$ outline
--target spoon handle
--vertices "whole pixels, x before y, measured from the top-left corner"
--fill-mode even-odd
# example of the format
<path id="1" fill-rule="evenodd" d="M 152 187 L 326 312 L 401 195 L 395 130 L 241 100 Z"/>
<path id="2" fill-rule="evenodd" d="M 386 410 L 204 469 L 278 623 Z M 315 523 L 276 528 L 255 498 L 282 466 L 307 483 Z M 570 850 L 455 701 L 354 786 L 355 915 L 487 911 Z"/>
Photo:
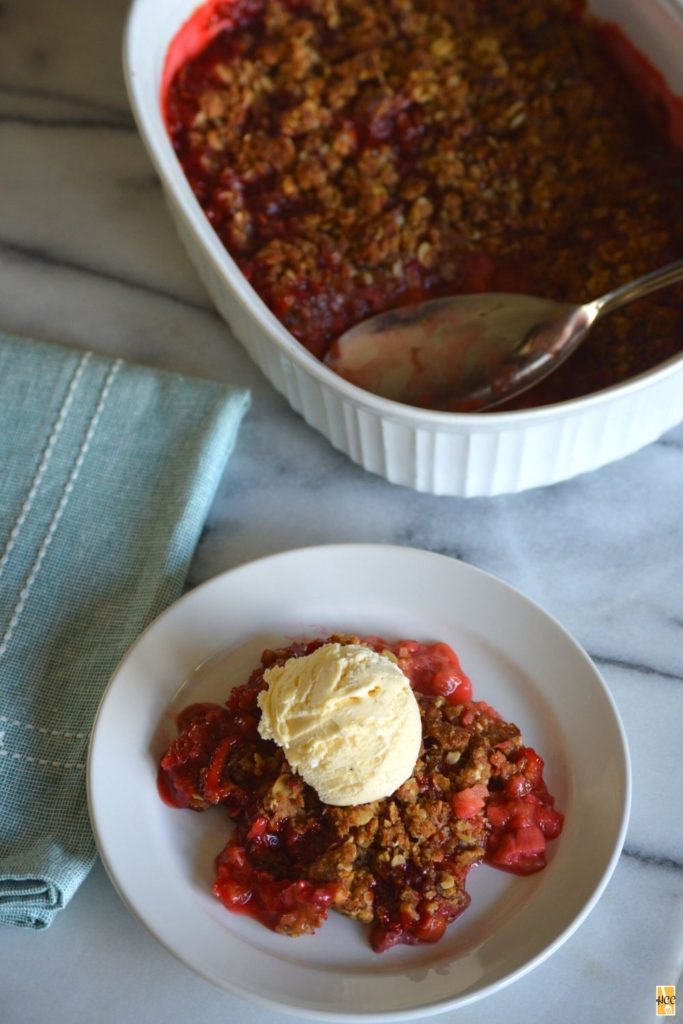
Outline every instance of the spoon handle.
<path id="1" fill-rule="evenodd" d="M 595 320 L 604 315 L 628 303 L 660 289 L 676 283 L 683 280 L 683 260 L 678 260 L 639 278 L 602 296 L 588 304 L 587 308 L 593 312 Z"/>

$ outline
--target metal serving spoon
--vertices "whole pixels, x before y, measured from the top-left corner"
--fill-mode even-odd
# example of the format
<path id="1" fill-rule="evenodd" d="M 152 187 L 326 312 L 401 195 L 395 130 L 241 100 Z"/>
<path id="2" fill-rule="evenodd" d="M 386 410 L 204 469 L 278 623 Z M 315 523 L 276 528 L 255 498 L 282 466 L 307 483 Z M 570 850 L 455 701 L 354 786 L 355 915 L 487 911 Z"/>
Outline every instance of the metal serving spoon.
<path id="1" fill-rule="evenodd" d="M 334 342 L 324 362 L 337 373 L 371 393 L 412 405 L 451 411 L 472 411 L 489 409 L 525 391 L 559 367 L 583 341 L 592 325 L 600 318 L 631 301 L 683 280 L 683 260 L 679 260 L 583 305 L 576 306 L 518 294 L 484 293 L 431 300 L 379 314 L 358 324 Z"/>

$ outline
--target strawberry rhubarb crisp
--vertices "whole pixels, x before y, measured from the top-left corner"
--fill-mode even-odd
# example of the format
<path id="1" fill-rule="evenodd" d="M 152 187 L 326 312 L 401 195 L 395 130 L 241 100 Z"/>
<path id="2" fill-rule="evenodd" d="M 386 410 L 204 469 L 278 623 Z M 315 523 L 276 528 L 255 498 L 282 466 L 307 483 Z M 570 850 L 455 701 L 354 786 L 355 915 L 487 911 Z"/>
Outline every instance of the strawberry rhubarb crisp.
<path id="1" fill-rule="evenodd" d="M 236 824 L 217 860 L 214 894 L 229 910 L 248 913 L 275 931 L 294 936 L 315 931 L 332 908 L 369 926 L 371 947 L 378 953 L 398 943 L 435 942 L 468 905 L 467 874 L 480 861 L 524 876 L 545 867 L 547 841 L 558 837 L 564 821 L 544 783 L 542 758 L 524 743 L 518 729 L 485 703 L 473 700 L 471 685 L 449 645 L 338 636 L 266 651 L 247 683 L 234 689 L 225 705 L 194 704 L 178 716 L 178 735 L 161 760 L 158 780 L 163 799 L 177 807 L 203 811 L 218 804 Z M 391 793 L 368 802 L 342 805 L 327 803 L 291 766 L 281 745 L 263 737 L 262 705 L 282 666 L 295 675 L 296 659 L 307 659 L 327 645 L 344 652 L 349 644 L 376 652 L 406 676 L 419 708 L 421 739 L 409 776 Z M 348 701 L 364 699 L 342 682 Z"/>
<path id="2" fill-rule="evenodd" d="M 168 129 L 179 160 L 209 220 L 251 284 L 285 326 L 318 358 L 345 329 L 373 314 L 430 297 L 482 291 L 521 292 L 574 303 L 591 299 L 683 255 L 683 161 L 670 136 L 683 137 L 683 105 L 668 93 L 663 79 L 617 30 L 590 17 L 579 0 L 215 0 L 190 18 L 168 51 L 164 102 Z M 568 398 L 614 384 L 681 351 L 681 291 L 668 290 L 606 318 L 567 365 L 521 400 L 526 405 Z"/>

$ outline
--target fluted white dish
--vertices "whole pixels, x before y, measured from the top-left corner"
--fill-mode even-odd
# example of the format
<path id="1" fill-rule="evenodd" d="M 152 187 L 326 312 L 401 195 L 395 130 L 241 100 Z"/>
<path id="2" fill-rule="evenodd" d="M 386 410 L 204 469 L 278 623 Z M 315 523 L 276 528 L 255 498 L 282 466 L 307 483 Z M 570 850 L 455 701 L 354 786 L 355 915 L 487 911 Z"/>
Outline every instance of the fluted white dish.
<path id="1" fill-rule="evenodd" d="M 124 68 L 131 105 L 143 140 L 162 183 L 170 211 L 188 253 L 223 318 L 264 374 L 305 420 L 354 461 L 391 482 L 436 495 L 491 496 L 554 483 L 612 462 L 646 445 L 683 419 L 683 354 L 631 380 L 589 396 L 538 409 L 482 414 L 442 413 L 419 409 L 377 397 L 341 379 L 310 354 L 267 308 L 223 246 L 195 198 L 170 143 L 162 115 L 160 83 L 169 42 L 198 5 L 194 0 L 133 0 L 124 39 Z M 676 0 L 596 0 L 590 5 L 600 17 L 616 22 L 660 70 L 674 91 L 683 94 L 683 15 Z"/>

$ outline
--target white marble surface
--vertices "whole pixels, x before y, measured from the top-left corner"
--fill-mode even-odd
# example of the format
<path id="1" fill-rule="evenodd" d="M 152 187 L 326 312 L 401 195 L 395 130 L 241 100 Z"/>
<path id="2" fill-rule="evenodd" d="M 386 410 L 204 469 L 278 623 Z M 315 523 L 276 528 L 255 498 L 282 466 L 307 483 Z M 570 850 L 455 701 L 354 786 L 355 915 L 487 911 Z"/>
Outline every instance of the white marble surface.
<path id="1" fill-rule="evenodd" d="M 459 1024 L 603 1021 L 640 1024 L 655 1017 L 655 984 L 680 982 L 683 941 L 683 757 L 683 426 L 618 464 L 560 485 L 505 498 L 466 500 L 419 495 L 390 485 L 355 466 L 303 423 L 259 375 L 213 310 L 172 229 L 160 191 L 128 112 L 118 56 L 126 2 L 11 0 L 0 7 L 0 328 L 252 387 L 253 405 L 217 497 L 191 571 L 192 584 L 263 554 L 315 543 L 355 540 L 415 545 L 458 557 L 500 575 L 558 617 L 594 657 L 613 692 L 628 734 L 634 769 L 633 809 L 625 850 L 605 895 L 579 931 L 548 961 L 505 991 L 466 1009 L 436 1018 Z M 210 987 L 175 961 L 123 907 L 99 865 L 52 928 L 40 934 L 8 929 L 0 930 L 0 1019 L 7 1024 L 110 1022 L 244 1021 L 248 1024 L 283 1024 L 293 1018 L 246 1004 Z"/>

